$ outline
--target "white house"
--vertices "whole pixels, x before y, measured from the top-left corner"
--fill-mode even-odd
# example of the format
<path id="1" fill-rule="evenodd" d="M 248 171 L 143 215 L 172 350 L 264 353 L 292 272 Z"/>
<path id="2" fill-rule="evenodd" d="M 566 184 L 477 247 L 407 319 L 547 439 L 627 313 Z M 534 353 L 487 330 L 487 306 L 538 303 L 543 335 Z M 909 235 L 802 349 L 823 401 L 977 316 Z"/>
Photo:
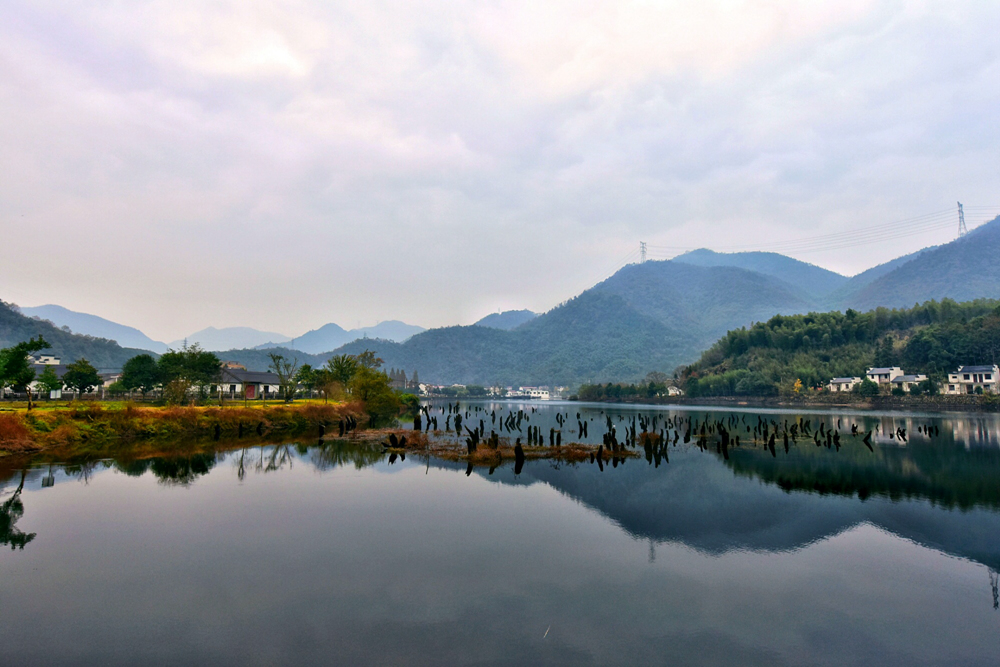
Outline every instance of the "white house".
<path id="1" fill-rule="evenodd" d="M 46 354 L 36 353 L 36 354 L 28 356 L 29 362 L 36 365 L 52 365 L 56 366 L 61 365 L 61 361 L 60 357 L 50 354 Z"/>
<path id="2" fill-rule="evenodd" d="M 550 392 L 547 388 L 537 387 L 519 387 L 518 390 L 522 395 L 528 398 L 544 400 L 550 400 Z"/>
<path id="3" fill-rule="evenodd" d="M 874 368 L 867 369 L 866 375 L 868 379 L 880 385 L 887 385 L 895 378 L 905 374 L 903 370 L 899 367 L 890 367 Z"/>
<path id="4" fill-rule="evenodd" d="M 892 388 L 902 388 L 905 392 L 909 392 L 913 386 L 927 380 L 928 379 L 926 375 L 919 374 L 913 375 L 904 375 L 906 374 L 895 377 L 891 381 Z"/>
<path id="5" fill-rule="evenodd" d="M 977 388 L 981 388 L 983 393 L 998 393 L 998 377 L 1000 377 L 1000 368 L 996 365 L 980 365 L 978 366 L 962 366 L 955 372 L 949 374 L 947 383 L 942 386 L 943 393 L 950 394 L 975 394 Z"/>
<path id="6" fill-rule="evenodd" d="M 268 398 L 272 396 L 277 397 L 280 387 L 280 382 L 277 374 L 269 372 L 261 372 L 249 371 L 231 368 L 223 368 L 221 372 L 221 389 L 224 394 L 228 394 L 230 398 L 242 398 L 245 390 L 247 399 Z"/>
<path id="7" fill-rule="evenodd" d="M 850 392 L 857 385 L 864 381 L 859 377 L 838 377 L 831 380 L 827 385 L 829 392 Z"/>
<path id="8" fill-rule="evenodd" d="M 669 385 L 667 388 L 667 392 L 668 396 L 672 397 L 679 396 L 683 396 L 685 392 L 678 387 L 674 385 Z"/>

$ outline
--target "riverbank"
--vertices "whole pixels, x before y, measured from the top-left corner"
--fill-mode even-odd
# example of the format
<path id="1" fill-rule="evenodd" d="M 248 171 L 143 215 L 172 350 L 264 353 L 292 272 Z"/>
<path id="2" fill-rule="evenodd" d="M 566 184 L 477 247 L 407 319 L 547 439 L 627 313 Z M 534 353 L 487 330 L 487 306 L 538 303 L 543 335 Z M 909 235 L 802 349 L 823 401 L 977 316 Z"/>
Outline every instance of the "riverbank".
<path id="1" fill-rule="evenodd" d="M 1000 396 L 986 395 L 968 396 L 946 395 L 924 396 L 882 396 L 866 398 L 850 393 L 825 393 L 813 396 L 731 397 L 627 397 L 599 400 L 594 402 L 648 405 L 706 406 L 730 408 L 774 408 L 821 409 L 844 408 L 867 411 L 917 411 L 940 412 L 1000 412 Z"/>
<path id="2" fill-rule="evenodd" d="M 234 440 L 245 438 L 285 438 L 313 432 L 319 438 L 328 427 L 337 428 L 341 419 L 360 418 L 363 413 L 360 404 L 308 402 L 247 407 L 239 405 L 220 407 L 173 406 L 169 407 L 139 407 L 130 403 L 108 405 L 82 402 L 41 409 L 10 409 L 0 412 L 0 454 L 27 453 L 53 449 L 68 453 L 115 453 L 132 448 L 156 448 L 165 443 Z"/>

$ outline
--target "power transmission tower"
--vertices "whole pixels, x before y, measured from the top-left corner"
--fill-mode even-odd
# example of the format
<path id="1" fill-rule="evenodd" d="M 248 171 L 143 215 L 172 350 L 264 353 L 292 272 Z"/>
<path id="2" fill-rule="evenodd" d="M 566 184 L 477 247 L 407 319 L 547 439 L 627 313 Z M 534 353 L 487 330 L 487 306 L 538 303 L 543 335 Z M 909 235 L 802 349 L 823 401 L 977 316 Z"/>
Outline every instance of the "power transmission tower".
<path id="1" fill-rule="evenodd" d="M 646 242 L 640 242 L 640 255 L 641 253 L 640 263 L 644 263 L 646 260 L 646 253 L 647 249 L 646 246 Z"/>
<path id="2" fill-rule="evenodd" d="M 961 203 L 962 202 L 958 202 L 958 211 L 959 219 L 958 236 L 961 237 L 965 236 L 968 233 L 965 221 L 963 207 Z"/>

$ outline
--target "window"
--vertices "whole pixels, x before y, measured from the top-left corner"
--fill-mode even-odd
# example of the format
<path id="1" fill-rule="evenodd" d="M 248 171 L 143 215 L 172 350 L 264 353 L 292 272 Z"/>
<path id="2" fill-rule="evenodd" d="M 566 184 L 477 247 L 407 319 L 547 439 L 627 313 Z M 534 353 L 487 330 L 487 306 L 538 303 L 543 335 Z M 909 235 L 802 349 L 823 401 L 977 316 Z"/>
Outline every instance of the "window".
<path id="1" fill-rule="evenodd" d="M 954 385 L 949 385 L 949 391 L 954 391 L 955 388 Z"/>
<path id="2" fill-rule="evenodd" d="M 992 378 L 992 374 L 988 373 L 989 374 L 985 374 L 985 379 L 987 380 L 991 380 Z"/>
<path id="3" fill-rule="evenodd" d="M 963 379 L 967 381 L 970 379 L 970 375 L 968 374 L 964 374 Z"/>

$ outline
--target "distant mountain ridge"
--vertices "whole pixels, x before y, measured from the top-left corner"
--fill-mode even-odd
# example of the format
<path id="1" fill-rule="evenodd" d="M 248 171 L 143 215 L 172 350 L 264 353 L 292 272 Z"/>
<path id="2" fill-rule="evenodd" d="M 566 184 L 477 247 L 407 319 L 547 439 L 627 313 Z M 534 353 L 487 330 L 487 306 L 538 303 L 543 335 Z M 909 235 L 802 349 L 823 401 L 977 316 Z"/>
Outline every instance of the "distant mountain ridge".
<path id="1" fill-rule="evenodd" d="M 384 358 L 386 366 L 418 371 L 423 380 L 441 384 L 566 384 L 634 380 L 653 370 L 671 373 L 680 365 L 690 363 L 727 331 L 769 319 L 776 314 L 790 315 L 818 311 L 908 306 L 933 299 L 949 298 L 961 301 L 1000 296 L 1000 267 L 991 258 L 1000 251 L 1000 216 L 956 241 L 906 255 L 849 278 L 776 253 L 717 253 L 702 249 L 671 260 L 628 265 L 607 279 L 544 314 L 532 317 L 530 311 L 509 311 L 488 316 L 473 325 L 425 330 L 395 321 L 349 332 L 332 323 L 302 335 L 294 341 L 281 335 L 247 330 L 259 339 L 251 346 L 284 351 L 306 363 L 321 364 L 334 353 L 356 353 L 370 348 Z M 227 349 L 218 344 L 219 356 L 259 369 L 267 368 L 265 349 Z"/>
<path id="2" fill-rule="evenodd" d="M 815 265 L 799 261 L 777 253 L 768 252 L 719 253 L 706 249 L 698 249 L 675 257 L 674 261 L 705 267 L 729 266 L 757 272 L 784 281 L 814 298 L 822 297 L 846 283 L 849 279 L 842 275 Z"/>
<path id="3" fill-rule="evenodd" d="M 52 346 L 46 352 L 59 357 L 64 365 L 85 357 L 101 372 L 119 370 L 130 357 L 147 351 L 142 349 L 124 348 L 112 340 L 67 332 L 47 321 L 26 316 L 15 306 L 0 301 L 0 347 L 7 347 L 40 335 Z"/>
<path id="4" fill-rule="evenodd" d="M 145 349 L 160 353 L 166 352 L 168 347 L 165 343 L 153 340 L 136 328 L 120 324 L 94 315 L 73 311 L 57 305 L 48 304 L 35 307 L 19 307 L 20 312 L 24 315 L 50 321 L 60 328 L 66 325 L 72 332 L 116 341 L 121 347 Z"/>
<path id="5" fill-rule="evenodd" d="M 533 319 L 539 315 L 529 310 L 511 310 L 491 314 L 486 316 L 474 323 L 475 326 L 480 326 L 505 330 L 511 330 Z"/>
<path id="6" fill-rule="evenodd" d="M 346 330 L 332 322 L 295 338 L 280 342 L 280 346 L 313 354 L 328 352 L 354 340 L 368 338 L 375 338 L 398 342 L 402 342 L 414 335 L 423 332 L 424 328 L 397 320 L 379 322 L 376 326 Z M 279 346 L 270 342 L 255 347 L 262 349 Z"/>

